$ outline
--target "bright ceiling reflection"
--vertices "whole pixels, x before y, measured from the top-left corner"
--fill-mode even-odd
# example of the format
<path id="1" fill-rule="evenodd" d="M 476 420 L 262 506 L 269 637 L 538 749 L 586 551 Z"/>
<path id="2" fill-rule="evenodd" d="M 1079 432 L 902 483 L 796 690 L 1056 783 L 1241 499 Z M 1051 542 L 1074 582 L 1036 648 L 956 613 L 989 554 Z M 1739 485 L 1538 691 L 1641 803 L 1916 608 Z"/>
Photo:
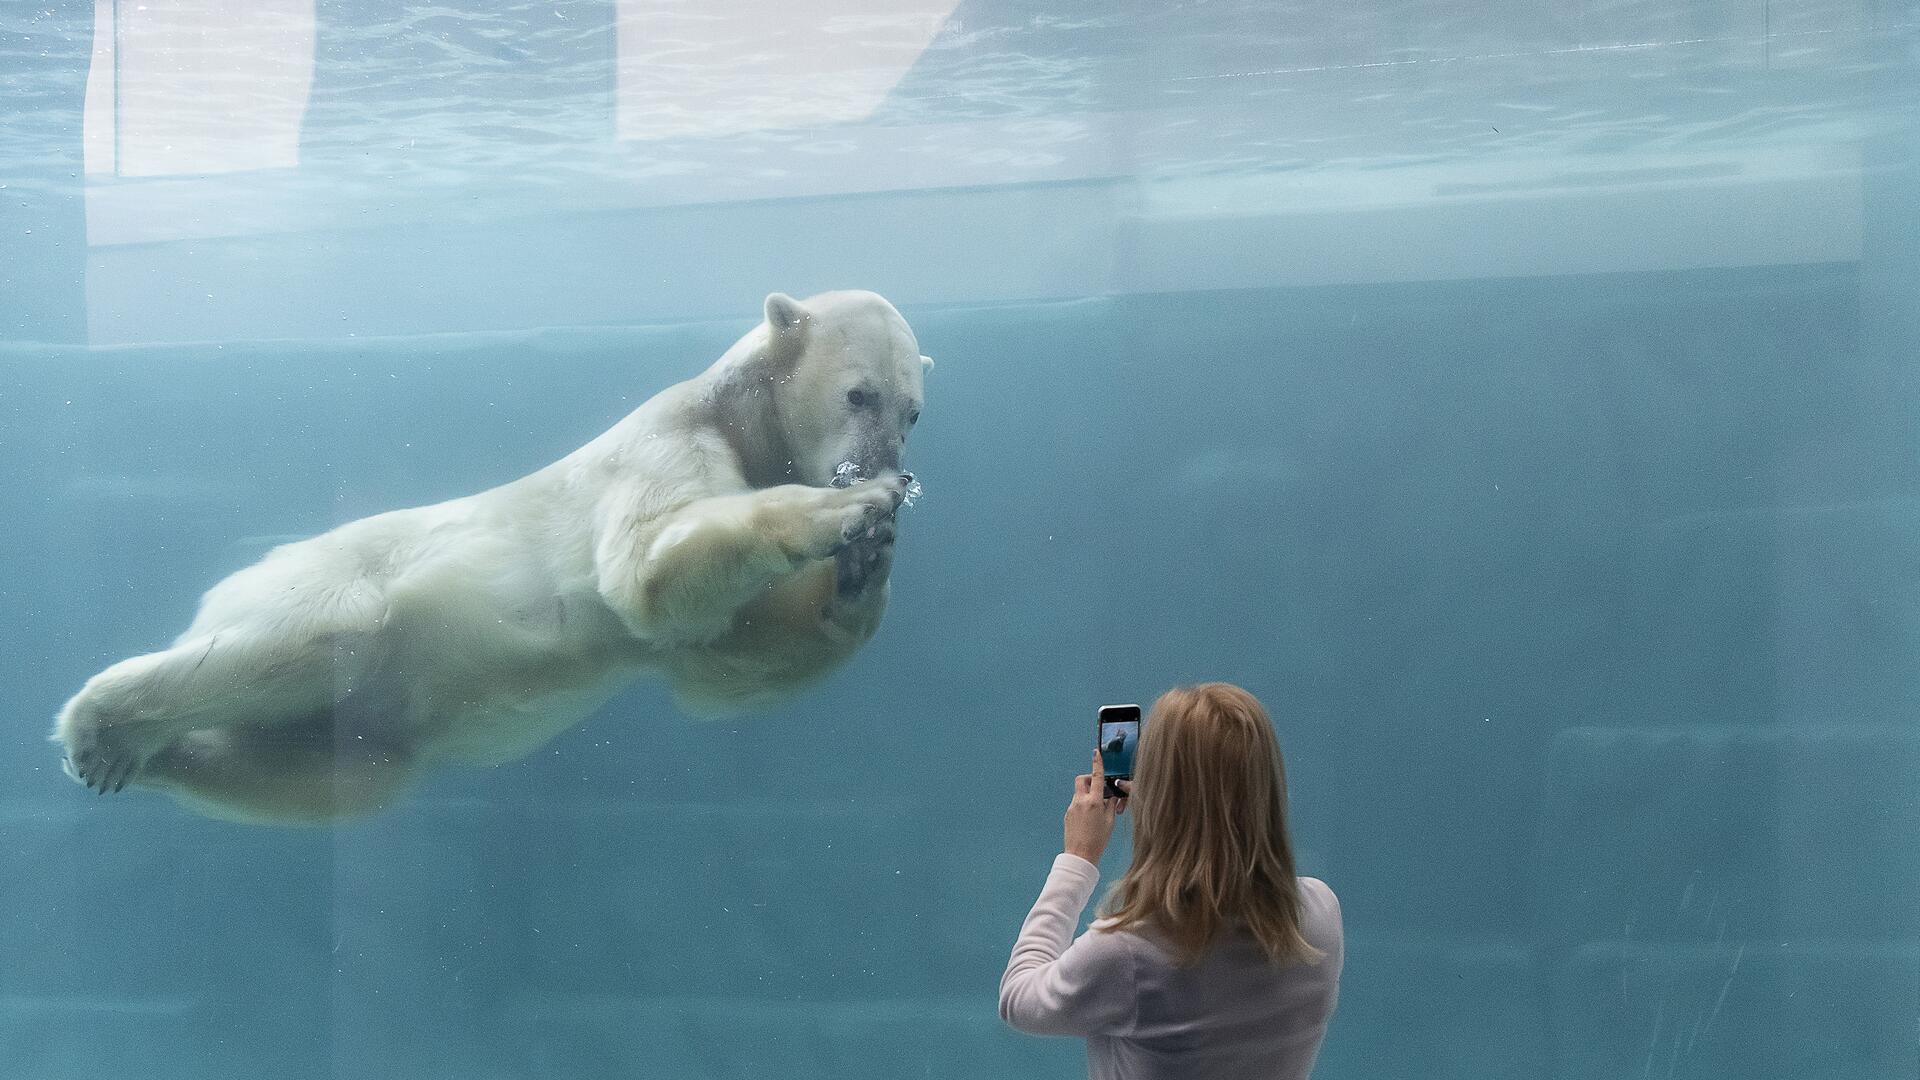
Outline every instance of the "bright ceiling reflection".
<path id="1" fill-rule="evenodd" d="M 893 0 L 793 0 L 775 5 L 759 0 L 714 0 L 698 4 L 663 3 L 658 0 L 619 0 L 617 8 L 616 132 L 621 139 L 716 137 L 764 129 L 787 129 L 863 121 L 871 116 L 919 59 L 959 2 L 954 0 L 914 6 Z"/>
<path id="2" fill-rule="evenodd" d="M 308 104 L 315 63 L 315 0 L 154 0 L 150 4 L 96 0 L 94 43 L 84 110 L 85 172 L 93 176 L 143 177 L 215 174 L 295 166 L 300 158 L 302 123 Z"/>

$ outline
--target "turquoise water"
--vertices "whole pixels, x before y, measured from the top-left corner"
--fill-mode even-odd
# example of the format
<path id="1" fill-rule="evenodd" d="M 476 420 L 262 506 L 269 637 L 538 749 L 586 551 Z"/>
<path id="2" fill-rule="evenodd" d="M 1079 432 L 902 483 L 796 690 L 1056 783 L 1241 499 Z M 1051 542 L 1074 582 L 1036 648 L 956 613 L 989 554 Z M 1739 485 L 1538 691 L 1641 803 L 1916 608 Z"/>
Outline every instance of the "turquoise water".
<path id="1" fill-rule="evenodd" d="M 1300 864 L 1341 894 L 1349 939 L 1343 993 L 1318 1078 L 1896 1080 L 1920 1073 L 1920 335 L 1919 14 L 1877 4 L 1344 4 L 708 6 L 589 3 L 404 7 L 359 2 L 131 4 L 0 9 L 0 716 L 0 1076 L 27 1078 L 990 1078 L 1076 1075 L 1080 1048 L 1003 1029 L 993 993 L 1015 930 L 1043 879 L 1098 707 L 1203 678 L 1242 682 L 1270 705 L 1287 752 Z M 903 516 L 890 611 L 876 639 L 829 682 L 774 710 L 723 722 L 689 720 L 645 681 L 519 764 L 438 772 L 397 810 L 333 830 L 254 829 L 202 820 L 149 793 L 96 798 L 64 778 L 45 734 L 53 714 L 92 672 L 172 639 L 207 586 L 279 543 L 375 512 L 471 493 L 544 466 L 712 359 L 754 322 L 765 293 L 870 287 L 896 301 L 937 363 L 907 458 L 925 493 Z"/>

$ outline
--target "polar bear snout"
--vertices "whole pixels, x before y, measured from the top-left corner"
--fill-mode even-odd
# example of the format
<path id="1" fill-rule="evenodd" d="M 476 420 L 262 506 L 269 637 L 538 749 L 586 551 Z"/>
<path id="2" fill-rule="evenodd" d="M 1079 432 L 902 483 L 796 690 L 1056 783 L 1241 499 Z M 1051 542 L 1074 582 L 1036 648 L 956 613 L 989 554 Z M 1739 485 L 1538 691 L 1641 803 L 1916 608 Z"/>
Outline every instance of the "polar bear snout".
<path id="1" fill-rule="evenodd" d="M 853 461 L 849 460 L 841 462 L 828 482 L 828 486 L 836 488 L 845 488 L 857 483 L 869 480 L 893 477 L 897 477 L 903 486 L 913 482 L 913 473 L 901 470 L 897 466 L 870 470 Z"/>
<path id="2" fill-rule="evenodd" d="M 841 464 L 841 468 L 852 465 L 854 480 L 868 480 L 895 475 L 901 471 L 902 446 L 896 441 L 874 445 L 878 440 L 863 440 L 867 445 L 857 445 Z"/>

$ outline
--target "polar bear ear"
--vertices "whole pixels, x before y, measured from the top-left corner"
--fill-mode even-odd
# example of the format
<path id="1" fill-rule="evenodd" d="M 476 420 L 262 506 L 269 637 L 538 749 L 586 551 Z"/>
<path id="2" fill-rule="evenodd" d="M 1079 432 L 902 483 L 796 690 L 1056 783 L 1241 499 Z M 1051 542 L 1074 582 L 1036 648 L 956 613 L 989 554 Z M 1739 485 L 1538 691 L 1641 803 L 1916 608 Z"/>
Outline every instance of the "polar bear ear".
<path id="1" fill-rule="evenodd" d="M 920 358 L 923 370 L 923 374 L 929 373 L 933 370 L 935 365 L 933 359 L 923 354 Z"/>
<path id="2" fill-rule="evenodd" d="M 782 333 L 794 330 L 800 327 L 807 317 L 807 312 L 798 301 L 783 293 L 775 292 L 767 297 L 765 303 L 765 314 L 767 325 L 777 333 Z"/>

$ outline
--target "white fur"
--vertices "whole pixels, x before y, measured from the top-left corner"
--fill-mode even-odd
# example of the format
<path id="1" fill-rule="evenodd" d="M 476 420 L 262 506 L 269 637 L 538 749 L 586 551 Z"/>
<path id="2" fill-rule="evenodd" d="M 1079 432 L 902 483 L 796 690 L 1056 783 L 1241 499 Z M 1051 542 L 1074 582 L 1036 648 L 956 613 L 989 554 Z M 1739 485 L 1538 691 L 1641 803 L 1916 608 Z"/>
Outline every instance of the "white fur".
<path id="1" fill-rule="evenodd" d="M 894 514 L 905 485 L 898 463 L 927 367 L 909 327 L 882 297 L 853 292 L 767 300 L 767 318 L 700 376 L 664 390 L 579 451 L 527 477 L 476 495 L 353 521 L 318 537 L 284 545 L 208 590 L 191 625 L 168 650 L 126 660 L 98 674 L 60 711 L 54 733 L 76 778 L 105 790 L 130 784 L 164 790 L 215 816 L 262 821 L 314 821 L 385 806 L 422 767 L 443 758 L 490 764 L 516 759 L 582 719 L 630 680 L 649 670 L 665 676 L 688 708 L 732 709 L 774 702 L 830 671 L 873 635 L 885 607 Z M 848 459 L 873 478 L 843 489 L 825 486 Z"/>

